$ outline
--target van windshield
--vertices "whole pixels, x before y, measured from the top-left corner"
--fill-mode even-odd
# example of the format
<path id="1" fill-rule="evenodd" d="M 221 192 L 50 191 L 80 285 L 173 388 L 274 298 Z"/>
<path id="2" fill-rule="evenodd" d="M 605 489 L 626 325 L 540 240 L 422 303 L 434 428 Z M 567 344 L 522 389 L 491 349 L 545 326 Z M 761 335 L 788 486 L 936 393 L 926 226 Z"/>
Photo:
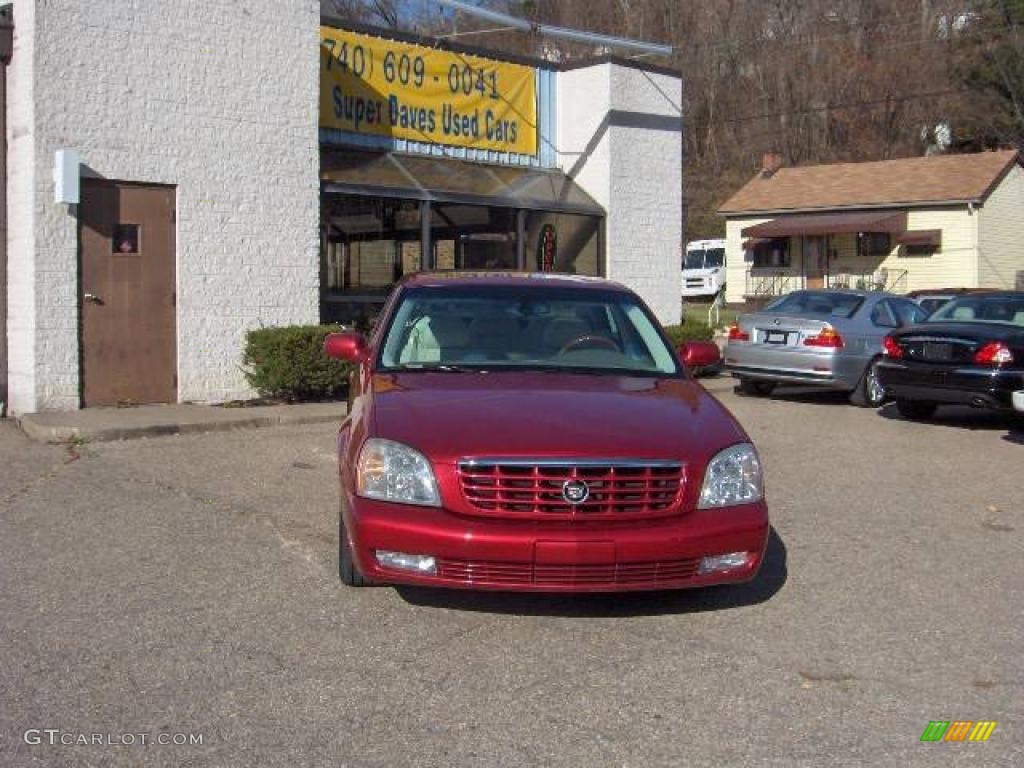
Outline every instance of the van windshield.
<path id="1" fill-rule="evenodd" d="M 711 248 L 709 249 L 700 249 L 687 251 L 684 257 L 683 266 L 684 270 L 694 269 L 717 268 L 724 266 L 725 256 L 725 252 L 723 248 Z"/>

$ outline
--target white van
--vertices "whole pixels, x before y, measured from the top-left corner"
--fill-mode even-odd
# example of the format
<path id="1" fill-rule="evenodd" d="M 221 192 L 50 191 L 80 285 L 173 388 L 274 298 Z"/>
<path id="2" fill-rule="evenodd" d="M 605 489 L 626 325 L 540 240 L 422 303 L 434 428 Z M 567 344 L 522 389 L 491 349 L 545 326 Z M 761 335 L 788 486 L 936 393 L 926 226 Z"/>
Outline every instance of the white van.
<path id="1" fill-rule="evenodd" d="M 687 243 L 682 262 L 682 297 L 714 297 L 724 288 L 726 279 L 725 252 L 726 241 L 722 239 L 713 239 L 709 240 L 698 240 Z"/>

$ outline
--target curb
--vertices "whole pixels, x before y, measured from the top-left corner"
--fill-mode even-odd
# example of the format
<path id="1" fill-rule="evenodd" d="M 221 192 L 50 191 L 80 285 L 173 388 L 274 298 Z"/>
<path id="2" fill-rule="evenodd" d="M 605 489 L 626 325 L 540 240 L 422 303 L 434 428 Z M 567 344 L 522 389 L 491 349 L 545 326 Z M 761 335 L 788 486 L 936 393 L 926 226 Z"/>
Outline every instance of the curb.
<path id="1" fill-rule="evenodd" d="M 57 444 L 79 441 L 84 442 L 106 442 L 183 434 L 197 434 L 272 427 L 306 425 L 326 423 L 339 423 L 347 412 L 346 403 L 338 403 L 337 410 L 332 413 L 284 413 L 203 421 L 203 420 L 135 425 L 131 426 L 118 425 L 89 427 L 66 424 L 43 424 L 34 419 L 35 414 L 26 415 L 17 420 L 19 427 L 29 438 L 38 442 Z"/>

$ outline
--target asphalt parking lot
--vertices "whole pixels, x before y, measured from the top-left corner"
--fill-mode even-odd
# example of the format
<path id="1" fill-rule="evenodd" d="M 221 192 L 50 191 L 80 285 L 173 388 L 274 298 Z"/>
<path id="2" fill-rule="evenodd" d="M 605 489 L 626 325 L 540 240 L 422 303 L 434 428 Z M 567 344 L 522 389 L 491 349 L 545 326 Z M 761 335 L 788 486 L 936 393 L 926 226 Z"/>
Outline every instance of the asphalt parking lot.
<path id="1" fill-rule="evenodd" d="M 731 380 L 723 377 L 705 382 L 737 415 L 762 451 L 774 531 L 760 579 L 742 588 L 620 596 L 544 597 L 342 587 L 337 579 L 333 426 L 288 427 L 82 446 L 43 446 L 29 442 L 9 423 L 0 424 L 0 702 L 0 765 L 346 765 L 351 766 L 1024 765 L 1024 430 L 1007 419 L 972 411 L 951 411 L 929 425 L 902 422 L 888 408 L 878 413 L 846 406 L 843 397 L 790 391 L 762 401 L 733 395 Z M 995 720 L 998 724 L 986 743 L 920 743 L 921 734 L 931 720 Z M 156 744 L 158 737 L 182 735 L 203 744 Z M 60 744 L 97 733 L 113 744 Z"/>

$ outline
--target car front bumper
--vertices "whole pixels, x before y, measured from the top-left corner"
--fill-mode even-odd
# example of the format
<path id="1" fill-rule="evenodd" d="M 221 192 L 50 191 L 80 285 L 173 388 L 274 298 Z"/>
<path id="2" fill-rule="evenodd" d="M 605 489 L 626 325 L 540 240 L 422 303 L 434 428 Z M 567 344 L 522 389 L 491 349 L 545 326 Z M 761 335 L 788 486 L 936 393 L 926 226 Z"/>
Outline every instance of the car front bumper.
<path id="1" fill-rule="evenodd" d="M 957 404 L 1001 410 L 1008 410 L 1016 407 L 1018 390 L 1024 389 L 1024 369 L 990 369 L 931 364 L 885 359 L 877 366 L 879 381 L 889 395 L 898 398 L 947 404 Z"/>
<path id="2" fill-rule="evenodd" d="M 379 502 L 343 493 L 343 518 L 351 540 L 354 559 L 363 575 L 376 582 L 488 590 L 553 592 L 609 592 L 683 588 L 750 581 L 756 575 L 764 555 L 769 527 L 765 502 L 713 510 L 699 510 L 670 517 L 634 521 L 540 522 L 465 516 L 442 509 Z M 379 550 L 435 557 L 436 573 L 430 574 L 382 567 L 375 556 Z M 746 564 L 733 570 L 699 573 L 700 558 L 737 552 L 752 553 Z"/>

